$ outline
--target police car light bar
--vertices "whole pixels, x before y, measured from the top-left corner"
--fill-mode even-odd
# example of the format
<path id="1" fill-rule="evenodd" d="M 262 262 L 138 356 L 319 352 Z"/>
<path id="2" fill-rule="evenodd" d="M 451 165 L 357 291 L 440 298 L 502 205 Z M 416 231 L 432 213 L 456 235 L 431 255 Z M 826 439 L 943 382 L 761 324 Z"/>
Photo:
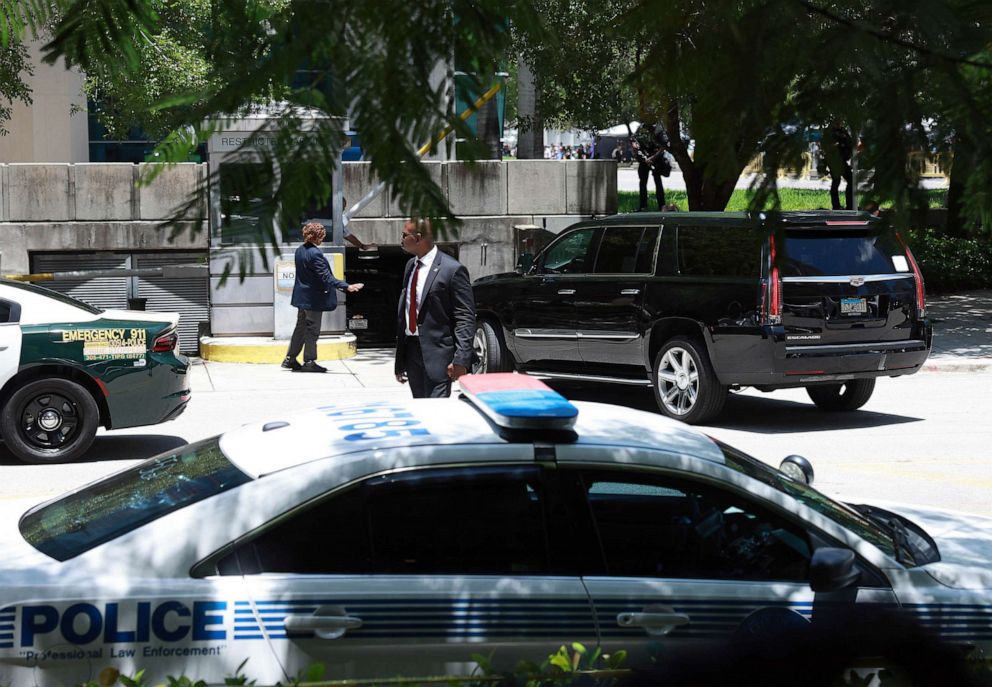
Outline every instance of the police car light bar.
<path id="1" fill-rule="evenodd" d="M 579 410 L 562 396 L 539 380 L 524 374 L 512 373 L 491 373 L 487 374 L 461 376 L 458 380 L 463 394 L 473 405 L 497 425 L 509 429 L 532 429 L 567 430 L 573 427 Z"/>

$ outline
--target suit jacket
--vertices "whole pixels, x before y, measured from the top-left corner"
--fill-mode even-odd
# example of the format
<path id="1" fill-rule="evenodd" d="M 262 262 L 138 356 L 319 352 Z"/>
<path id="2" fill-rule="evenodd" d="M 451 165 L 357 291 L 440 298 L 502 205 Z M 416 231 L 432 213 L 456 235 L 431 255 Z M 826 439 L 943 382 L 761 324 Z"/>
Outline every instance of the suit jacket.
<path id="1" fill-rule="evenodd" d="M 349 285 L 345 282 L 335 278 L 328 262 L 320 248 L 310 243 L 304 243 L 295 250 L 296 273 L 291 303 L 295 307 L 308 310 L 325 311 L 335 310 L 337 304 L 336 290 L 346 290 Z"/>
<path id="2" fill-rule="evenodd" d="M 425 282 L 423 296 L 417 312 L 418 333 L 428 379 L 437 382 L 447 380 L 447 366 L 452 363 L 471 368 L 472 344 L 476 327 L 475 305 L 468 270 L 454 258 L 439 250 Z M 395 361 L 395 374 L 405 373 L 406 309 L 407 293 L 416 258 L 411 258 L 406 266 L 397 319 L 397 345 Z"/>

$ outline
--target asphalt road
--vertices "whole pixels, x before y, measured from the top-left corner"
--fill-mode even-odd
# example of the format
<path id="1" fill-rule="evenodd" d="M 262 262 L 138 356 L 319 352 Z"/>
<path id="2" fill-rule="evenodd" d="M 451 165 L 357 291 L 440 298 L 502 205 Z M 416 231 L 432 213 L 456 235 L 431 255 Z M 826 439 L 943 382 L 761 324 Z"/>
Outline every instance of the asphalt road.
<path id="1" fill-rule="evenodd" d="M 732 395 L 723 414 L 704 431 L 773 465 L 792 452 L 811 459 L 817 474 L 815 486 L 834 497 L 908 502 L 992 515 L 992 372 L 950 372 L 924 371 L 909 377 L 879 380 L 874 396 L 860 412 L 833 414 L 816 410 L 802 389 L 764 394 L 751 390 Z M 345 395 L 353 399 L 396 396 L 405 397 L 408 392 L 393 380 L 391 350 L 362 351 L 357 360 L 333 363 L 329 375 L 296 375 L 271 366 L 207 363 L 193 366 L 193 397 L 184 416 L 162 425 L 100 433 L 85 461 L 66 465 L 28 466 L 17 462 L 0 448 L 0 499 L 51 497 L 150 456 L 252 421 L 280 419 L 296 408 L 305 408 Z M 654 412 L 651 390 L 628 387 L 593 387 L 572 383 L 552 384 L 568 398 L 615 403 Z"/>

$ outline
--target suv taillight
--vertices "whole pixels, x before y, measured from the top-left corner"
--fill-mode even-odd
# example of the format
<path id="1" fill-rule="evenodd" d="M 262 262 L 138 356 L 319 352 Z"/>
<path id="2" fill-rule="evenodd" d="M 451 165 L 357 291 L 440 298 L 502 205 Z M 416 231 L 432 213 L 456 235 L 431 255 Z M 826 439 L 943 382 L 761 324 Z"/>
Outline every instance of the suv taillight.
<path id="1" fill-rule="evenodd" d="M 174 350 L 178 342 L 178 337 L 174 330 L 171 330 L 158 336 L 154 341 L 152 347 L 152 352 L 169 352 Z"/>
<path id="2" fill-rule="evenodd" d="M 924 282 L 922 273 L 909 246 L 897 231 L 896 237 L 903 248 L 908 262 L 914 275 L 915 283 L 916 303 L 917 315 L 920 319 L 926 316 L 926 303 Z"/>
<path id="3" fill-rule="evenodd" d="M 769 252 L 770 262 L 769 279 L 763 290 L 763 296 L 765 316 L 765 323 L 770 324 L 781 324 L 782 308 L 782 286 L 780 274 L 776 259 L 776 249 L 774 236 L 769 236 Z"/>

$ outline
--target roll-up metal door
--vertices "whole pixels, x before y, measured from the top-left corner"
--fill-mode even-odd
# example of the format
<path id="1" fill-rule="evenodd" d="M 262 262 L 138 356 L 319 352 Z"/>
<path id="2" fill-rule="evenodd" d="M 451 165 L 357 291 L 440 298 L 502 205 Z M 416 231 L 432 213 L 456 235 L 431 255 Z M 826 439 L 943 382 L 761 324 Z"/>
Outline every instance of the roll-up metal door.
<path id="1" fill-rule="evenodd" d="M 209 320 L 209 279 L 205 277 L 171 278 L 159 277 L 150 278 L 122 276 L 118 277 L 101 277 L 85 280 L 40 282 L 40 285 L 71 296 L 100 309 L 127 309 L 129 298 L 146 298 L 145 309 L 149 311 L 179 313 L 179 350 L 185 353 L 197 353 L 199 322 Z M 106 253 L 83 253 L 33 254 L 31 258 L 32 272 L 51 272 L 85 270 L 154 268 L 169 265 L 201 264 L 207 256 L 204 252 Z"/>
<path id="2" fill-rule="evenodd" d="M 146 305 L 147 310 L 166 312 L 177 312 L 181 315 L 178 330 L 180 341 L 179 346 L 181 351 L 194 353 L 198 351 L 198 339 L 199 323 L 209 321 L 209 279 L 202 277 L 176 278 L 152 277 L 139 277 L 137 281 L 137 297 L 148 299 Z M 157 253 L 155 254 L 134 254 L 134 267 L 138 269 L 202 263 L 205 256 L 201 253 Z"/>
<path id="3" fill-rule="evenodd" d="M 131 277 L 105 277 L 83 280 L 41 282 L 37 285 L 65 294 L 101 309 L 126 309 L 129 296 Z M 87 253 L 36 254 L 32 256 L 32 272 L 39 273 L 85 270 L 122 269 L 131 267 L 130 254 L 106 253 Z"/>

